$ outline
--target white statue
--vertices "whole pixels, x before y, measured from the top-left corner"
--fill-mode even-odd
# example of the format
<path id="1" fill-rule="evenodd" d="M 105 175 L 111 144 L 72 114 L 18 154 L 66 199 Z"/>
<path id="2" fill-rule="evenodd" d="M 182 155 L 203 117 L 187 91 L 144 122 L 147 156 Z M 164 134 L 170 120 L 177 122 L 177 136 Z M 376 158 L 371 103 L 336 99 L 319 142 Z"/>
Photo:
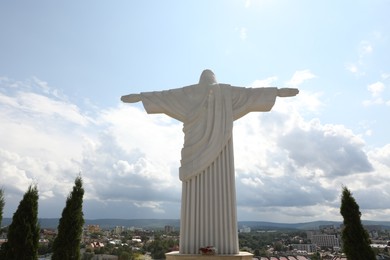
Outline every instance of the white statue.
<path id="1" fill-rule="evenodd" d="M 214 246 L 220 254 L 230 255 L 239 253 L 236 206 L 235 179 L 232 134 L 233 121 L 253 111 L 270 111 L 274 104 L 276 97 L 288 97 L 297 95 L 300 90 L 292 88 L 250 88 L 236 87 L 226 84 L 218 84 L 214 74 L 211 70 L 204 70 L 201 75 L 199 83 L 181 88 L 155 92 L 143 92 L 139 94 L 132 94 L 120 97 L 123 102 L 132 103 L 142 101 L 147 113 L 164 113 L 171 117 L 183 122 L 184 144 L 182 151 L 181 166 L 179 170 L 179 176 L 182 183 L 182 192 L 180 230 L 180 254 L 198 254 L 201 247 Z"/>

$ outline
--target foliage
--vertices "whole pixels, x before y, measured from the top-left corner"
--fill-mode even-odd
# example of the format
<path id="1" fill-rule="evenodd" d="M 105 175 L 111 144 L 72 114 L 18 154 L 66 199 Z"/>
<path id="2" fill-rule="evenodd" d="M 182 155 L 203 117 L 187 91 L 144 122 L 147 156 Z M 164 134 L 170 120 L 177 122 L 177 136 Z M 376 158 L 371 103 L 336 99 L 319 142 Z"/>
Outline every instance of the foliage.
<path id="1" fill-rule="evenodd" d="M 140 252 L 133 253 L 133 256 L 132 256 L 134 260 L 144 260 L 146 259 L 145 254 Z"/>
<path id="2" fill-rule="evenodd" d="M 101 232 L 94 232 L 90 234 L 90 238 L 93 239 L 100 239 L 103 235 L 103 233 Z"/>
<path id="3" fill-rule="evenodd" d="M 313 260 L 320 260 L 321 258 L 321 256 L 319 252 L 315 253 L 314 255 L 312 255 L 310 259 Z"/>
<path id="4" fill-rule="evenodd" d="M 279 252 L 286 251 L 286 247 L 284 245 L 281 241 L 277 241 L 273 243 L 274 252 L 275 251 Z"/>
<path id="5" fill-rule="evenodd" d="M 121 253 L 119 257 L 119 260 L 130 260 L 132 259 L 132 255 L 129 253 L 124 251 L 124 252 Z"/>
<path id="6" fill-rule="evenodd" d="M 82 209 L 84 190 L 82 184 L 82 179 L 79 175 L 75 181 L 72 192 L 70 194 L 67 199 L 65 208 L 63 209 L 62 216 L 59 222 L 58 230 L 58 234 L 54 241 L 53 246 L 53 252 L 52 259 L 55 260 L 62 259 L 66 260 L 75 259 L 80 259 L 80 245 L 82 233 L 82 229 L 84 222 L 83 214 Z"/>
<path id="7" fill-rule="evenodd" d="M 38 213 L 38 190 L 36 185 L 30 185 L 13 216 L 12 222 L 9 228 L 7 237 L 8 241 L 1 246 L 0 259 L 19 260 L 29 259 L 33 260 L 37 259 L 39 236 Z"/>
<path id="8" fill-rule="evenodd" d="M 38 255 L 44 255 L 48 254 L 52 252 L 52 243 L 54 242 L 50 241 L 46 244 L 45 243 L 39 244 L 38 249 Z"/>
<path id="9" fill-rule="evenodd" d="M 1 229 L 1 225 L 3 216 L 3 211 L 5 203 L 4 196 L 4 191 L 1 187 L 0 189 L 0 227 Z"/>
<path id="10" fill-rule="evenodd" d="M 82 258 L 82 260 L 90 260 L 94 258 L 95 254 L 92 252 L 84 252 Z"/>
<path id="11" fill-rule="evenodd" d="M 171 251 L 174 246 L 178 245 L 178 241 L 171 238 L 166 238 L 162 236 L 156 236 L 154 240 L 146 246 L 146 250 L 150 252 L 153 259 L 166 259 L 165 254 Z"/>
<path id="12" fill-rule="evenodd" d="M 343 187 L 341 202 L 340 212 L 344 219 L 344 228 L 342 232 L 343 250 L 349 259 L 360 260 L 364 260 L 377 259 L 373 251 L 370 246 L 370 242 L 369 237 L 367 231 L 363 227 L 360 217 L 361 217 L 361 212 L 359 211 L 359 207 L 352 195 L 350 191 L 345 187 Z"/>
<path id="13" fill-rule="evenodd" d="M 133 258 L 133 254 L 132 249 L 130 246 L 126 245 L 117 245 L 113 246 L 109 246 L 112 248 L 107 247 L 103 248 L 105 249 L 105 252 L 103 253 L 107 253 L 109 254 L 118 256 L 119 259 L 122 254 L 124 258 L 128 256 L 129 256 L 131 260 Z M 95 253 L 96 255 L 96 250 Z"/>
<path id="14" fill-rule="evenodd" d="M 289 237 L 298 236 L 306 240 L 306 233 L 301 231 L 293 230 L 295 231 L 287 230 L 282 230 L 274 232 L 270 231 L 263 231 L 257 233 L 255 229 L 253 232 L 247 233 L 239 233 L 239 244 L 240 250 L 245 248 L 249 248 L 256 252 L 256 253 L 260 252 L 259 256 L 266 256 L 266 250 L 267 246 L 272 246 L 277 247 L 276 251 L 285 251 L 287 248 L 284 246 L 293 243 L 288 237 L 284 238 L 282 237 L 287 233 L 285 232 L 289 233 Z"/>

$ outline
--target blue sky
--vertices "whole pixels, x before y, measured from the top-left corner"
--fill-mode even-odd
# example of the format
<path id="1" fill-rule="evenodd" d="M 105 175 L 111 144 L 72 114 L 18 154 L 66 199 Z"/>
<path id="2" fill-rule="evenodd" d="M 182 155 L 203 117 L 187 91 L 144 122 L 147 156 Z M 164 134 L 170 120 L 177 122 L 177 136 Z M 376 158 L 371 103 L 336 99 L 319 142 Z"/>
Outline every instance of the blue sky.
<path id="1" fill-rule="evenodd" d="M 295 222 L 318 220 L 342 220 L 339 212 L 341 188 L 344 184 L 352 191 L 363 213 L 362 219 L 387 220 L 390 212 L 390 127 L 388 122 L 390 109 L 390 20 L 387 13 L 390 7 L 389 1 L 221 1 L 167 1 L 0 1 L 0 186 L 5 190 L 6 200 L 4 216 L 11 217 L 29 184 L 37 182 L 40 194 L 39 217 L 59 217 L 76 176 L 81 172 L 85 187 L 84 213 L 86 218 L 179 218 L 181 189 L 178 172 L 183 136 L 180 123 L 163 115 L 147 115 L 141 104 L 121 104 L 120 96 L 131 93 L 176 88 L 197 83 L 203 69 L 213 69 L 219 82 L 248 87 L 297 87 L 301 91 L 297 97 L 278 100 L 270 113 L 252 113 L 234 123 L 234 138 L 238 215 L 240 220 Z"/>

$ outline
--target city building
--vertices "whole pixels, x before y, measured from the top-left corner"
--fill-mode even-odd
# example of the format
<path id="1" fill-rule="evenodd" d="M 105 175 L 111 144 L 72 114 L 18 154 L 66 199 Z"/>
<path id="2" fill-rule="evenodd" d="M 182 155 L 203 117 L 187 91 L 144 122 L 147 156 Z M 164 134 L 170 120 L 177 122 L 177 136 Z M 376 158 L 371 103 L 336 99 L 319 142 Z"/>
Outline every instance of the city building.
<path id="1" fill-rule="evenodd" d="M 314 244 L 322 248 L 329 248 L 340 247 L 340 243 L 338 237 L 337 239 L 336 235 L 330 235 L 322 234 L 320 235 L 313 235 L 310 239 L 312 244 Z"/>
<path id="2" fill-rule="evenodd" d="M 125 227 L 123 226 L 115 226 L 114 230 L 114 234 L 117 234 L 118 235 L 125 231 Z"/>
<path id="3" fill-rule="evenodd" d="M 312 253 L 317 252 L 317 246 L 314 244 L 292 244 L 290 245 L 294 250 L 301 251 L 306 251 L 308 253 Z"/>
<path id="4" fill-rule="evenodd" d="M 88 232 L 93 233 L 97 233 L 101 231 L 100 226 L 98 225 L 88 225 L 87 228 Z"/>
<path id="5" fill-rule="evenodd" d="M 169 225 L 167 225 L 164 227 L 165 233 L 169 233 L 174 232 L 174 227 Z"/>
<path id="6" fill-rule="evenodd" d="M 250 233 L 251 232 L 251 228 L 246 226 L 243 226 L 240 230 L 239 228 L 239 232 L 242 233 Z"/>

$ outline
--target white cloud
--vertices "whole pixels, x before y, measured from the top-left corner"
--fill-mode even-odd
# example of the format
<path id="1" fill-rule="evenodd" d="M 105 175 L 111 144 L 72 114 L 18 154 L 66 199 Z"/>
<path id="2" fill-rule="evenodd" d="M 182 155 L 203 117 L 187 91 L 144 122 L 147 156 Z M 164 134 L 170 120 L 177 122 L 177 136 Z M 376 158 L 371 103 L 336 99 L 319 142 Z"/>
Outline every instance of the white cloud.
<path id="1" fill-rule="evenodd" d="M 33 93 L 24 92 L 20 92 L 16 97 L 18 108 L 23 111 L 29 113 L 34 114 L 38 113 L 39 116 L 54 117 L 61 117 L 65 120 L 69 122 L 85 126 L 87 125 L 89 120 L 86 116 L 81 115 L 78 107 L 73 104 L 67 103 L 63 101 L 55 100 L 45 96 Z"/>
<path id="2" fill-rule="evenodd" d="M 178 163 L 180 159 L 180 153 L 184 140 L 184 136 L 182 130 L 182 124 L 178 121 L 172 119 L 165 115 L 149 115 L 142 109 L 126 104 L 121 104 L 118 108 L 114 108 L 102 111 L 99 120 L 106 123 L 108 132 L 119 146 L 126 151 L 131 152 L 136 148 L 140 148 L 147 154 L 151 161 L 161 164 L 171 164 Z"/>
<path id="3" fill-rule="evenodd" d="M 309 71 L 311 70 L 304 70 L 300 71 L 296 71 L 291 79 L 287 82 L 287 86 L 288 85 L 292 87 L 296 87 L 300 85 L 305 81 L 317 77 L 312 73 Z"/>
<path id="4" fill-rule="evenodd" d="M 262 182 L 260 178 L 254 178 L 248 177 L 250 178 L 241 178 L 241 180 L 242 184 L 252 187 L 256 188 L 260 187 L 264 187 L 264 183 Z"/>
<path id="5" fill-rule="evenodd" d="M 367 89 L 371 94 L 371 99 L 367 100 L 364 100 L 363 103 L 364 106 L 377 105 L 383 104 L 384 102 L 381 96 L 385 88 L 385 85 L 381 82 L 378 82 L 368 85 Z"/>
<path id="6" fill-rule="evenodd" d="M 240 39 L 244 41 L 245 40 L 247 39 L 247 35 L 248 29 L 244 27 L 241 27 L 239 30 Z"/>
<path id="7" fill-rule="evenodd" d="M 294 106 L 301 114 L 305 114 L 309 112 L 312 113 L 316 113 L 320 111 L 324 106 L 323 102 L 321 100 L 322 95 L 323 97 L 323 93 L 316 92 L 314 93 L 303 90 L 302 91 L 301 89 L 299 94 L 296 98 L 297 102 L 294 102 Z"/>
<path id="8" fill-rule="evenodd" d="M 364 56 L 372 53 L 373 52 L 373 48 L 372 44 L 368 41 L 361 41 L 359 45 L 359 48 L 358 48 L 360 56 Z"/>
<path id="9" fill-rule="evenodd" d="M 92 114 L 87 118 L 78 106 L 53 94 L 45 95 L 34 89 L 20 86 L 13 92 L 5 89 L 12 87 L 3 82 L 0 86 L 2 93 L 0 97 L 1 116 L 0 155 L 0 183 L 5 188 L 7 201 L 4 216 L 11 216 L 24 192 L 30 182 L 37 182 L 40 194 L 40 215 L 48 217 L 58 217 L 75 178 L 80 171 L 84 180 L 85 191 L 84 213 L 87 218 L 113 217 L 124 218 L 179 218 L 181 184 L 177 176 L 183 139 L 182 124 L 163 115 L 149 115 L 137 105 L 120 104 L 116 107 L 101 109 L 99 114 Z M 388 190 L 390 181 L 387 175 L 390 165 L 387 146 L 367 152 L 363 139 L 342 125 L 322 124 L 319 119 L 305 120 L 301 115 L 308 103 L 320 103 L 318 95 L 302 92 L 296 98 L 278 98 L 272 111 L 268 113 L 251 113 L 234 123 L 234 138 L 237 196 L 240 218 L 245 219 L 266 218 L 273 221 L 271 214 L 278 214 L 279 221 L 325 219 L 339 219 L 338 203 L 341 184 L 347 184 L 361 197 L 374 197 L 367 192 L 371 188 Z M 308 70 L 294 76 L 292 82 L 297 85 L 314 76 Z M 253 83 L 257 86 L 267 86 L 275 81 L 276 76 Z M 374 205 L 379 208 L 389 207 L 387 194 L 378 194 L 386 199 Z M 70 116 L 55 116 L 63 110 L 71 110 Z M 371 208 L 363 201 L 363 209 L 371 212 Z M 22 97 L 29 97 L 36 101 L 32 102 Z M 46 112 L 47 108 L 52 108 L 55 112 Z M 380 91 L 375 86 L 372 91 Z"/>
<path id="10" fill-rule="evenodd" d="M 381 99 L 383 98 L 378 97 L 380 98 L 374 98 L 369 100 L 365 100 L 362 102 L 363 106 L 379 105 L 383 104 L 385 102 Z"/>
<path id="11" fill-rule="evenodd" d="M 374 49 L 373 45 L 370 41 L 364 40 L 363 40 L 358 44 L 357 51 L 357 61 L 352 62 L 348 62 L 345 67 L 350 72 L 359 76 L 365 75 L 366 63 L 367 56 L 371 55 L 373 53 Z"/>
<path id="12" fill-rule="evenodd" d="M 355 74 L 356 73 L 358 73 L 359 69 L 357 65 L 352 63 L 349 63 L 345 66 L 347 70 Z"/>
<path id="13" fill-rule="evenodd" d="M 161 204 L 153 201 L 148 201 L 150 202 L 135 203 L 135 206 L 141 208 L 149 208 L 153 210 L 155 212 L 160 212 L 160 213 L 164 212 L 164 210 L 161 206 Z"/>
<path id="14" fill-rule="evenodd" d="M 374 98 L 375 97 L 376 97 L 380 95 L 383 91 L 385 87 L 385 85 L 381 82 L 378 82 L 371 84 L 367 87 L 370 92 Z"/>
<path id="15" fill-rule="evenodd" d="M 276 107 L 269 113 L 252 113 L 235 122 L 234 131 L 235 159 L 239 215 L 245 213 L 257 216 L 262 219 L 277 215 L 286 222 L 286 215 L 290 216 L 295 222 L 299 220 L 306 221 L 314 219 L 339 219 L 339 196 L 342 184 L 347 184 L 357 190 L 376 184 L 368 181 L 377 169 L 376 165 L 366 153 L 364 140 L 342 125 L 323 124 L 318 120 L 305 121 L 291 108 L 300 103 L 298 95 L 295 102 L 287 109 L 280 109 Z M 278 99 L 277 103 L 287 103 L 282 99 Z M 382 173 L 387 169 L 381 169 Z M 298 216 L 294 216 L 295 211 Z"/>
<path id="16" fill-rule="evenodd" d="M 390 73 L 382 73 L 381 76 L 382 79 L 386 80 L 386 79 L 390 78 Z"/>
<path id="17" fill-rule="evenodd" d="M 378 148 L 369 152 L 369 156 L 376 162 L 381 164 L 382 165 L 387 167 L 390 168 L 390 144 L 388 144 L 383 147 L 379 148 Z"/>
<path id="18" fill-rule="evenodd" d="M 239 27 L 241 28 L 236 28 L 236 30 L 238 33 L 241 40 L 244 41 L 247 39 L 248 35 L 248 29 L 245 27 Z"/>
<path id="19" fill-rule="evenodd" d="M 20 82 L 9 80 L 0 83 L 0 123 L 2 126 L 0 140 L 4 149 L 17 149 L 23 155 L 27 155 L 42 156 L 48 160 L 56 158 L 65 158 L 71 155 L 76 155 L 82 151 L 77 147 L 84 134 L 92 127 L 90 118 L 84 115 L 77 106 L 50 94 L 46 96 L 32 81 Z"/>
<path id="20" fill-rule="evenodd" d="M 251 87 L 255 88 L 266 87 L 274 87 L 274 85 L 277 81 L 279 79 L 275 76 L 273 76 L 262 80 L 258 80 L 254 81 L 251 85 Z"/>

